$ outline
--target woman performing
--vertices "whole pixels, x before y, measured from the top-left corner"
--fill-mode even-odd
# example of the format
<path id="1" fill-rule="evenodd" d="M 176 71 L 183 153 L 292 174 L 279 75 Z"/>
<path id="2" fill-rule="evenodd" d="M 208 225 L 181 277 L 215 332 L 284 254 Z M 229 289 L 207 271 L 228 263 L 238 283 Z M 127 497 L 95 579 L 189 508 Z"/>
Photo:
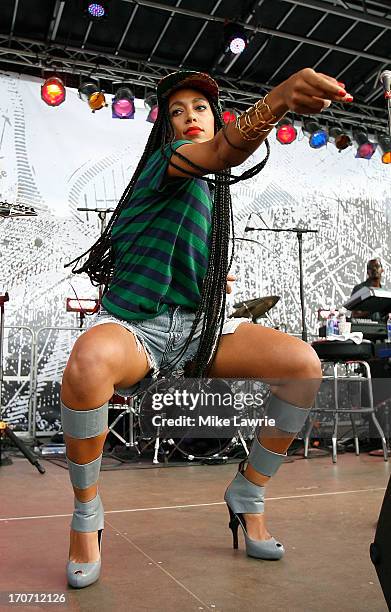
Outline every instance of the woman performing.
<path id="1" fill-rule="evenodd" d="M 335 79 L 307 68 L 291 76 L 226 127 L 222 122 L 217 84 L 209 75 L 190 71 L 175 72 L 161 80 L 157 88 L 159 113 L 138 166 L 103 235 L 89 251 L 76 260 L 75 272 L 86 272 L 94 284 L 105 285 L 101 311 L 96 323 L 77 340 L 65 369 L 62 386 L 62 420 L 70 477 L 75 497 L 75 509 L 72 518 L 67 576 L 70 586 L 86 587 L 98 579 L 101 566 L 100 552 L 104 513 L 97 487 L 103 447 L 107 433 L 108 402 L 114 392 L 127 396 L 135 392 L 141 379 L 169 374 L 229 378 L 255 378 L 269 381 L 271 393 L 267 407 L 267 416 L 275 421 L 275 427 L 257 430 L 248 459 L 243 462 L 225 494 L 235 546 L 239 525 L 243 530 L 247 555 L 261 559 L 281 559 L 284 547 L 267 532 L 264 513 L 265 485 L 279 468 L 294 437 L 304 424 L 318 388 L 321 372 L 318 357 L 309 345 L 284 333 L 239 319 L 224 321 L 225 302 L 230 265 L 229 244 L 232 214 L 229 186 L 234 180 L 229 170 L 243 163 L 261 144 L 288 109 L 304 115 L 318 113 L 335 101 L 351 102 L 352 98 Z M 262 169 L 265 161 L 241 175 L 240 179 L 251 177 Z"/>

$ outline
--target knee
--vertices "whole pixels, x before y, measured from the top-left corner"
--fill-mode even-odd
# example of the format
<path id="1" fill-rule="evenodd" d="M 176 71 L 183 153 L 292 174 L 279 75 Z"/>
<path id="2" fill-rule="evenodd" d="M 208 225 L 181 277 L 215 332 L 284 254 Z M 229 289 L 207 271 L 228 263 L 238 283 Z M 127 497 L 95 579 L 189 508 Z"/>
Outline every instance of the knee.
<path id="1" fill-rule="evenodd" d="M 308 344 L 302 341 L 299 341 L 300 343 L 294 359 L 294 365 L 296 372 L 296 377 L 303 379 L 310 379 L 314 381 L 319 381 L 319 385 L 322 377 L 321 363 L 314 349 Z"/>
<path id="2" fill-rule="evenodd" d="M 76 341 L 63 375 L 63 385 L 66 384 L 78 389 L 80 392 L 94 385 L 96 386 L 99 380 L 108 380 L 110 377 L 110 363 L 105 351 L 101 350 L 101 347 L 94 342 L 82 336 Z"/>

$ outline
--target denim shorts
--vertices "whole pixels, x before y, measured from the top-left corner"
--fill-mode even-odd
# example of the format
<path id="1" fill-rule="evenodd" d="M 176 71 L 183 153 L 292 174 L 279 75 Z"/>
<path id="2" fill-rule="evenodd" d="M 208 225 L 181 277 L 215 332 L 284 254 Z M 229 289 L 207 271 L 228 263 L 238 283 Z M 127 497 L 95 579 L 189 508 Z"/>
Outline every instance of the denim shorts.
<path id="1" fill-rule="evenodd" d="M 155 378 L 159 375 L 178 377 L 183 375 L 185 364 L 193 359 L 196 354 L 200 340 L 203 322 L 201 318 L 190 344 L 177 362 L 173 366 L 169 365 L 181 352 L 190 333 L 195 316 L 195 312 L 184 307 L 170 305 L 167 311 L 152 319 L 129 321 L 116 317 L 102 308 L 90 327 L 107 323 L 115 323 L 124 327 L 134 335 L 139 352 L 144 348 L 150 369 L 147 377 Z M 234 333 L 238 325 L 243 322 L 249 322 L 248 318 L 233 318 L 225 321 L 222 334 Z M 116 394 L 126 397 L 134 396 L 139 390 L 142 384 L 137 384 L 125 389 L 115 388 Z"/>

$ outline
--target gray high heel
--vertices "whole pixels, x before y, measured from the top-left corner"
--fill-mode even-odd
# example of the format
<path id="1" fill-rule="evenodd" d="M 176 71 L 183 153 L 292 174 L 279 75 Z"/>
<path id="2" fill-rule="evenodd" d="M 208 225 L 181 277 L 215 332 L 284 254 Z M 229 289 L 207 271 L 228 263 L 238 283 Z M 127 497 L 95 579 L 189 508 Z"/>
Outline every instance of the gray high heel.
<path id="1" fill-rule="evenodd" d="M 229 526 L 233 536 L 233 548 L 238 549 L 238 527 L 241 526 L 244 534 L 247 556 L 268 560 L 280 560 L 285 552 L 284 546 L 273 537 L 267 540 L 254 540 L 250 538 L 247 532 L 244 514 L 264 514 L 264 500 L 265 488 L 249 481 L 244 475 L 244 466 L 247 461 L 258 472 L 266 476 L 274 476 L 287 454 L 276 453 L 262 446 L 258 439 L 258 430 L 256 430 L 252 446 L 248 458 L 240 463 L 238 471 L 234 479 L 228 487 L 224 496 L 228 508 L 230 519 Z M 309 410 L 291 405 L 271 394 L 265 413 L 269 419 L 274 419 L 276 428 L 289 433 L 297 433 L 305 423 Z"/>
<path id="2" fill-rule="evenodd" d="M 248 556 L 266 560 L 279 560 L 284 555 L 285 550 L 282 544 L 273 537 L 267 540 L 254 540 L 250 538 L 247 532 L 244 513 L 254 513 L 259 514 L 264 512 L 264 497 L 265 487 L 258 486 L 246 479 L 242 472 L 244 463 L 242 462 L 234 479 L 226 490 L 224 498 L 227 505 L 230 517 L 229 528 L 231 529 L 233 537 L 233 548 L 238 550 L 238 527 L 241 526 L 245 540 L 246 548 L 246 552 Z"/>
<path id="3" fill-rule="evenodd" d="M 98 408 L 89 410 L 78 410 L 70 409 L 61 403 L 62 415 L 62 428 L 64 433 L 76 439 L 84 439 L 97 436 L 107 430 L 107 421 L 108 407 L 107 403 Z M 80 532 L 98 532 L 98 539 L 99 551 L 101 551 L 101 543 L 104 526 L 104 511 L 99 494 L 89 502 L 81 502 L 75 496 L 75 508 L 71 524 L 72 530 Z M 69 560 L 66 567 L 66 572 L 69 585 L 76 588 L 82 588 L 94 583 L 99 578 L 101 567 L 101 559 L 95 562 L 89 563 L 77 563 Z M 76 464 L 67 457 L 70 478 L 73 486 L 81 490 L 86 489 L 98 481 L 102 455 L 87 464 Z"/>
<path id="4" fill-rule="evenodd" d="M 98 531 L 98 542 L 100 552 L 101 550 L 101 543 L 104 526 L 104 513 L 102 504 L 98 493 L 95 498 L 85 503 L 81 502 L 75 498 L 75 509 L 72 520 L 71 526 L 75 531 L 84 532 L 89 532 Z M 66 567 L 67 578 L 70 586 L 77 588 L 82 588 L 90 585 L 96 581 L 100 577 L 101 563 L 101 558 L 98 561 L 89 563 L 77 563 L 69 560 Z"/>

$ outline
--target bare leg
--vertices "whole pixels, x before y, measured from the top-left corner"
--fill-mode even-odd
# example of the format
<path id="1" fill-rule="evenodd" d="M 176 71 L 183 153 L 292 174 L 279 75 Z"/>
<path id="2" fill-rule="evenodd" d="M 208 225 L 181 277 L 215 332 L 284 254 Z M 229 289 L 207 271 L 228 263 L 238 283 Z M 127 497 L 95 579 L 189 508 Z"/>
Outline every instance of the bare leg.
<path id="1" fill-rule="evenodd" d="M 242 323 L 234 333 L 222 336 L 216 356 L 208 376 L 215 377 L 257 378 L 269 382 L 272 393 L 281 399 L 301 408 L 311 408 L 321 380 L 321 371 L 318 357 L 311 347 L 300 340 L 271 329 L 249 323 Z M 285 453 L 295 437 L 279 430 L 263 427 L 259 433 L 258 438 L 263 447 L 277 453 Z M 248 535 L 254 539 L 269 539 L 270 535 L 266 528 L 264 514 L 245 514 Z M 269 481 L 269 477 L 255 470 L 249 463 L 243 475 L 250 481 L 263 487 Z"/>
<path id="2" fill-rule="evenodd" d="M 87 410 L 99 407 L 106 403 L 113 395 L 115 386 L 128 387 L 145 377 L 150 368 L 144 351 L 139 351 L 132 333 L 117 324 L 103 324 L 88 331 L 79 338 L 75 345 L 64 373 L 61 394 L 62 402 L 71 410 Z M 64 435 L 67 455 L 70 460 L 78 464 L 86 464 L 101 456 L 108 429 L 102 434 L 91 438 L 79 439 Z M 69 559 L 79 563 L 93 562 L 99 560 L 99 552 L 97 532 L 82 533 L 71 529 Z M 85 489 L 73 488 L 76 498 L 83 503 L 96 498 L 98 482 Z"/>

